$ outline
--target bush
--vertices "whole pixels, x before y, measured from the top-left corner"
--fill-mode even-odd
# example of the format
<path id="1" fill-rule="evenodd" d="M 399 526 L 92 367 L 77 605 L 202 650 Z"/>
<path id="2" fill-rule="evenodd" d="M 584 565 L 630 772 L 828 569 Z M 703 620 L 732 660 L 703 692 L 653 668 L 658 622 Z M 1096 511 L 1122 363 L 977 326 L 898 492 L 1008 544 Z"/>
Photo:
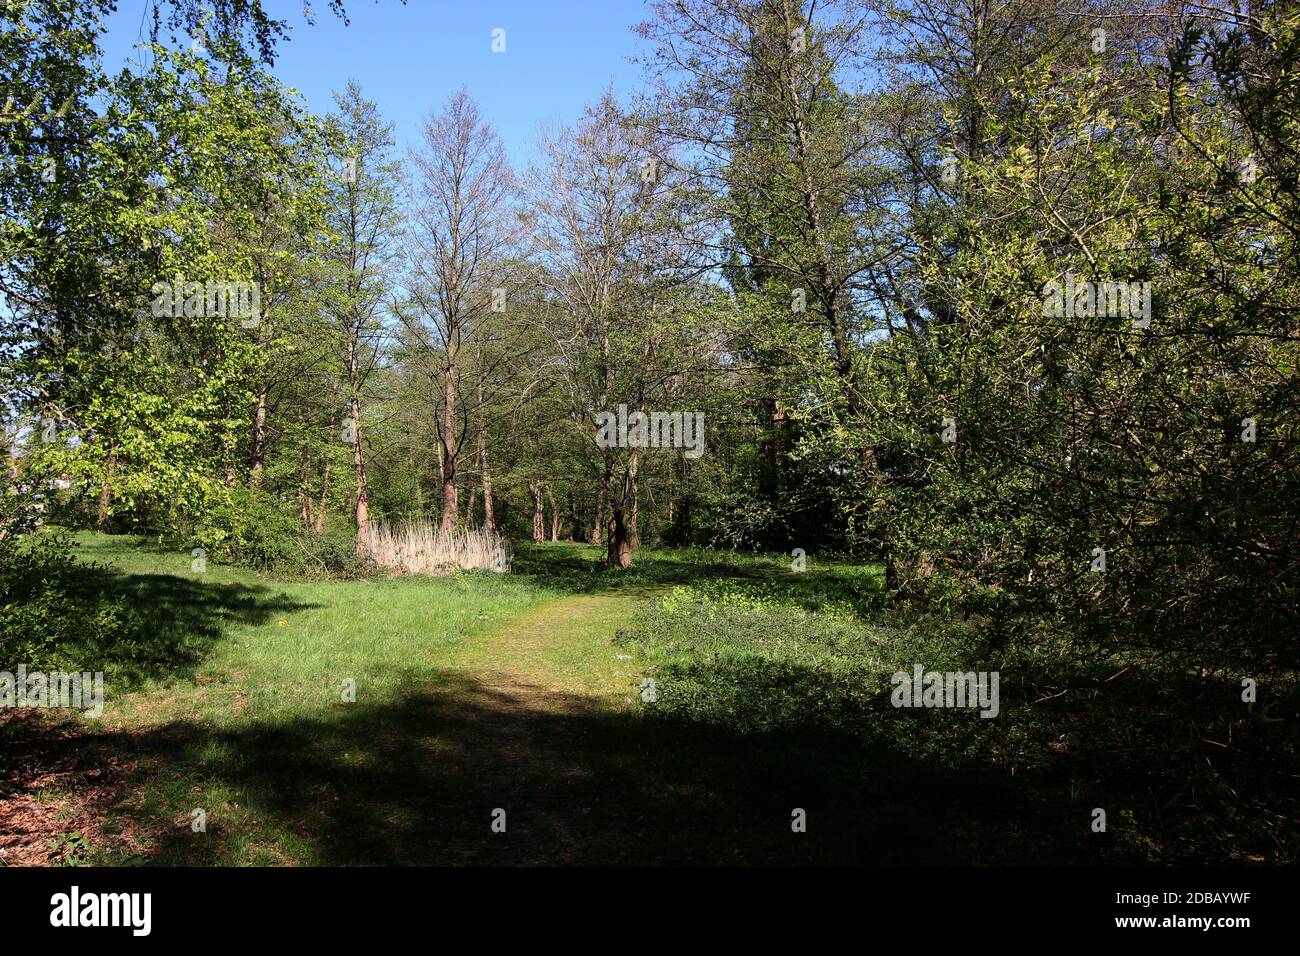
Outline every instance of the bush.
<path id="1" fill-rule="evenodd" d="M 294 576 L 354 578 L 364 576 L 370 569 L 368 563 L 356 557 L 353 536 L 334 533 L 318 534 L 304 529 L 297 518 L 289 514 L 270 496 L 252 489 L 233 488 L 224 501 L 209 509 L 194 531 L 195 538 L 211 557 L 262 572 Z"/>
<path id="2" fill-rule="evenodd" d="M 57 669 L 66 664 L 79 669 L 84 662 L 70 658 L 77 646 L 103 645 L 119 637 L 129 625 L 121 601 L 85 601 L 80 593 L 80 581 L 97 569 L 72 557 L 67 539 L 61 535 L 42 535 L 0 538 L 0 669 L 12 672 L 21 663 L 30 670 Z"/>

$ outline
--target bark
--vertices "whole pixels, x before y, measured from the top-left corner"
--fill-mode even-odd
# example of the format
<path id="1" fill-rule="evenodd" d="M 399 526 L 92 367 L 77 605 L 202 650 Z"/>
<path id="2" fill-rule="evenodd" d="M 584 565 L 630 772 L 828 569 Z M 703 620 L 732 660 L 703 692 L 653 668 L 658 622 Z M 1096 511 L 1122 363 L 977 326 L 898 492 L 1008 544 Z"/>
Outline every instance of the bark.
<path id="1" fill-rule="evenodd" d="M 442 482 L 442 508 L 441 527 L 445 533 L 453 532 L 458 519 L 457 453 L 451 437 L 456 432 L 457 384 L 456 350 L 453 345 L 448 351 L 448 365 L 444 381 L 443 396 L 444 402 L 441 444 Z"/>
<path id="2" fill-rule="evenodd" d="M 250 453 L 250 482 L 253 488 L 261 489 L 266 450 L 266 430 L 268 391 L 268 386 L 264 383 L 259 386 L 253 420 Z"/>
<path id="3" fill-rule="evenodd" d="M 325 464 L 319 506 L 315 514 L 314 529 L 318 534 L 322 531 L 325 517 L 331 465 L 328 461 Z"/>
<path id="4" fill-rule="evenodd" d="M 631 564 L 631 549 L 626 527 L 624 510 L 617 505 L 611 505 L 611 515 L 608 525 L 608 542 L 606 562 L 611 566 L 626 568 Z"/>
<path id="5" fill-rule="evenodd" d="M 362 405 L 359 393 L 360 381 L 356 334 L 349 336 L 347 357 L 349 381 L 352 396 L 350 410 L 354 434 L 353 455 L 353 468 L 356 487 L 355 510 L 354 514 L 357 530 L 357 548 L 361 549 L 366 536 L 369 522 L 368 491 L 362 436 Z"/>
<path id="6" fill-rule="evenodd" d="M 96 525 L 96 530 L 102 533 L 106 531 L 108 522 L 113 493 L 112 481 L 116 465 L 116 455 L 115 450 L 110 450 L 108 457 L 105 478 L 99 496 Z"/>
<path id="7" fill-rule="evenodd" d="M 543 506 L 542 486 L 540 482 L 530 482 L 529 486 L 532 493 L 534 502 L 533 523 L 533 539 L 535 543 L 541 543 L 545 540 Z"/>
<path id="8" fill-rule="evenodd" d="M 359 544 L 364 538 L 369 522 L 368 491 L 365 470 L 364 456 L 361 445 L 360 433 L 358 432 L 357 441 L 354 447 L 354 468 L 357 482 L 355 516 Z"/>
<path id="9" fill-rule="evenodd" d="M 559 512 L 551 485 L 546 485 L 546 493 L 551 509 L 551 525 L 550 538 L 551 542 L 558 542 L 559 538 L 559 525 L 560 523 Z"/>
<path id="10" fill-rule="evenodd" d="M 308 489 L 308 463 L 303 461 L 300 467 L 299 480 L 296 492 L 300 507 L 300 521 L 304 529 L 311 528 L 313 523 L 311 498 Z"/>
<path id="11" fill-rule="evenodd" d="M 638 525 L 639 469 L 639 457 L 634 453 L 629 458 L 628 493 L 629 504 L 627 526 L 628 545 L 631 551 L 640 547 Z"/>
<path id="12" fill-rule="evenodd" d="M 484 514 L 483 529 L 490 534 L 495 532 L 495 520 L 493 500 L 493 485 L 488 462 L 486 446 L 480 435 L 479 442 L 479 457 L 484 507 Z"/>

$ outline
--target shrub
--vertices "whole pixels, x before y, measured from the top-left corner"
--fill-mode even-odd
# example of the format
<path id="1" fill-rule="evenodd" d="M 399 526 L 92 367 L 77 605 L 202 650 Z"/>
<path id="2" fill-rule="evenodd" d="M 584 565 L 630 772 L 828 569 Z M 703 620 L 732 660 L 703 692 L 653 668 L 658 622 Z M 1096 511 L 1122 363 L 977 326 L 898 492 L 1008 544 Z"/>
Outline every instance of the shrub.
<path id="1" fill-rule="evenodd" d="M 63 535 L 41 534 L 22 537 L 0 537 L 0 669 L 12 672 L 19 663 L 31 670 L 54 669 L 66 664 L 79 667 L 86 662 L 72 659 L 76 647 L 109 643 L 121 635 L 128 626 L 128 617 L 120 601 L 85 600 L 79 584 L 97 568 L 73 558 L 67 539 Z"/>
<path id="2" fill-rule="evenodd" d="M 368 571 L 367 563 L 356 556 L 352 535 L 320 534 L 304 529 L 300 521 L 267 494 L 252 489 L 232 488 L 226 499 L 208 510 L 193 532 L 210 556 L 262 572 L 313 577 L 361 577 Z"/>

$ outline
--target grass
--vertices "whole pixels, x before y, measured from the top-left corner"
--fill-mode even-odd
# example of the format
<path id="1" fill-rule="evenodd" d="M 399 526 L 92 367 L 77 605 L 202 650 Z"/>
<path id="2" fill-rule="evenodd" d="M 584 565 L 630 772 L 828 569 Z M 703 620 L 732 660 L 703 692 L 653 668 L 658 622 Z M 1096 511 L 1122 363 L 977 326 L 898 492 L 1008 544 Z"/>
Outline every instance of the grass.
<path id="1" fill-rule="evenodd" d="M 546 592 L 521 579 L 488 573 L 454 576 L 441 579 L 415 577 L 352 581 L 269 581 L 240 570 L 213 566 L 201 573 L 190 570 L 190 557 L 148 548 L 140 540 L 82 535 L 78 543 L 81 555 L 124 572 L 111 586 L 162 635 L 159 644 L 177 650 L 175 658 L 150 669 L 126 670 L 136 688 L 114 700 L 105 713 L 105 725 L 131 727 L 140 719 L 154 722 L 175 717 L 221 722 L 230 719 L 237 698 L 241 719 L 288 719 L 308 715 L 340 700 L 342 681 L 355 680 L 360 700 L 378 703 L 394 700 L 415 680 L 463 652 L 474 635 L 547 598 Z M 180 650 L 195 632 L 206 636 L 201 655 Z"/>
<path id="2" fill-rule="evenodd" d="M 879 568 L 810 559 L 807 573 L 792 574 L 788 559 L 697 551 L 642 551 L 629 571 L 603 569 L 597 548 L 562 544 L 520 548 L 512 572 L 350 581 L 278 580 L 212 564 L 192 572 L 189 557 L 135 538 L 80 534 L 77 551 L 99 566 L 80 584 L 82 600 L 120 602 L 137 638 L 113 646 L 77 648 L 85 668 L 107 670 L 109 695 L 102 720 L 11 721 L 0 725 L 14 770 L 0 785 L 0 807 L 32 833 L 44 828 L 53 862 L 262 865 L 524 863 L 1078 862 L 1170 858 L 1182 850 L 1134 794 L 1152 781 L 1130 767 L 1161 747 L 1158 732 L 1130 752 L 1088 754 L 1089 740 L 1069 703 L 1033 704 L 1038 689 L 1015 675 L 1024 663 L 981 641 L 972 627 L 923 628 L 892 621 L 881 608 Z M 968 711 L 898 711 L 888 705 L 888 675 L 916 660 L 936 669 L 1004 668 L 1003 715 L 989 722 Z M 1222 859 L 1271 858 L 1258 833 L 1225 840 Z M 1110 807 L 1110 833 L 1091 833 L 1091 809 Z M 807 833 L 790 829 L 793 809 L 807 811 Z M 506 833 L 489 828 L 496 808 L 507 811 Z M 656 681 L 656 700 L 639 699 L 645 678 Z M 196 809 L 206 814 L 202 833 L 191 826 Z"/>

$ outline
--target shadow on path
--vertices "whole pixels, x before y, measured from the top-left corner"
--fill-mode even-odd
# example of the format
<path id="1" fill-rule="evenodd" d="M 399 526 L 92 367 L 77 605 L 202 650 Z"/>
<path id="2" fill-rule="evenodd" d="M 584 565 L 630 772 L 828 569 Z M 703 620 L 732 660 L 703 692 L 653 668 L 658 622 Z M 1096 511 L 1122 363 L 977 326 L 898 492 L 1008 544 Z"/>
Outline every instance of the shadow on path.
<path id="1" fill-rule="evenodd" d="M 1071 807 L 1027 807 L 1009 778 L 982 770 L 963 772 L 928 767 L 885 750 L 869 752 L 844 740 L 805 732 L 794 737 L 735 736 L 685 724 L 648 719 L 641 714 L 521 684 L 484 684 L 451 671 L 439 673 L 430 689 L 390 704 L 339 704 L 328 717 L 218 729 L 180 721 L 137 735 L 98 734 L 91 745 L 129 758 L 122 791 L 176 792 L 180 779 L 232 787 L 240 807 L 277 830 L 294 832 L 314 848 L 314 861 L 323 864 L 734 864 L 1081 861 L 1080 846 L 1061 845 Z M 156 808 L 161 845 L 156 864 L 230 863 L 232 828 L 214 811 L 204 835 L 176 823 L 189 807 Z M 791 832 L 793 808 L 807 811 L 807 833 Z M 506 810 L 507 832 L 491 832 L 493 809 Z M 158 775 L 177 775 L 170 787 L 158 787 Z M 127 815 L 148 826 L 135 808 Z"/>

